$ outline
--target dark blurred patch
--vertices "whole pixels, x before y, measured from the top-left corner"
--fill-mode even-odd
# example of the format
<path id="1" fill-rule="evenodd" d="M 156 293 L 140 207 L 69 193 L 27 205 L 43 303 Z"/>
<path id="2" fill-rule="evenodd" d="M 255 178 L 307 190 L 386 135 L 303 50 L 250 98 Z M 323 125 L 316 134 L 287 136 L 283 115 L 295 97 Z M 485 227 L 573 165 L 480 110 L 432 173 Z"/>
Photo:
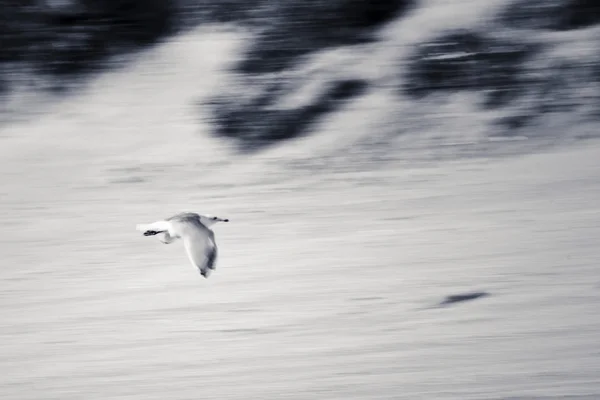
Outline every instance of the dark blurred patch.
<path id="1" fill-rule="evenodd" d="M 600 118 L 600 76 L 597 72 L 600 64 L 600 54 L 597 61 L 584 58 L 573 60 L 563 58 L 551 61 L 541 65 L 533 65 L 529 67 L 528 73 L 535 77 L 523 81 L 522 90 L 524 94 L 524 99 L 518 102 L 513 114 L 496 120 L 496 125 L 505 130 L 505 135 L 515 134 L 539 120 L 543 115 L 577 115 L 580 121 L 596 119 Z"/>
<path id="2" fill-rule="evenodd" d="M 301 1 L 287 0 L 263 2 L 260 12 L 255 16 L 254 23 L 262 28 L 260 33 L 236 68 L 239 73 L 263 73 L 280 71 L 294 64 L 297 58 L 328 47 L 361 43 L 372 39 L 373 30 L 409 9 L 416 2 L 412 0 L 305 0 Z"/>
<path id="3" fill-rule="evenodd" d="M 175 2 L 167 0 L 80 0 L 81 6 L 85 11 L 88 24 L 104 30 L 103 38 L 107 41 L 112 41 L 125 44 L 142 45 L 152 43 L 157 39 L 175 30 L 177 6 Z"/>
<path id="4" fill-rule="evenodd" d="M 450 305 L 462 302 L 475 300 L 480 298 L 489 296 L 489 293 L 485 292 L 473 292 L 469 293 L 465 293 L 447 296 L 439 305 L 444 306 Z"/>
<path id="5" fill-rule="evenodd" d="M 514 2 L 501 13 L 500 18 L 501 22 L 511 27 L 525 29 L 571 30 L 583 28 L 600 23 L 600 3 L 595 0 L 519 0 Z"/>
<path id="6" fill-rule="evenodd" d="M 214 98 L 205 104 L 209 113 L 215 135 L 222 137 L 235 138 L 240 145 L 242 149 L 246 151 L 258 150 L 277 141 L 301 136 L 323 115 L 333 111 L 340 106 L 347 100 L 363 93 L 367 87 L 367 82 L 360 80 L 339 80 L 331 83 L 329 87 L 321 95 L 309 104 L 293 108 L 278 108 L 277 103 L 286 92 L 280 83 L 276 82 L 266 86 L 258 88 L 260 94 L 246 97 L 243 93 L 224 95 Z"/>
<path id="7" fill-rule="evenodd" d="M 195 26 L 202 22 L 215 23 L 230 23 L 234 22 L 239 24 L 252 26 L 257 24 L 260 15 L 265 6 L 273 0 L 249 0 L 245 1 L 241 0 L 177 0 L 179 13 L 180 28 L 184 29 Z"/>
<path id="8" fill-rule="evenodd" d="M 507 133 L 516 132 L 525 127 L 531 122 L 534 117 L 534 114 L 521 113 L 500 118 L 496 121 L 496 125 L 503 129 L 500 130 L 505 134 L 502 136 L 511 136 Z"/>
<path id="9" fill-rule="evenodd" d="M 19 1 L 7 1 L 0 2 L 2 49 L 0 61 L 9 62 L 24 62 L 33 67 L 36 71 L 53 75 L 68 75 L 96 69 L 100 66 L 98 62 L 111 54 L 127 51 L 153 43 L 159 38 L 173 31 L 176 13 L 176 3 L 165 0 L 74 0 L 62 6 L 52 6 L 48 3 L 33 0 Z"/>
<path id="10" fill-rule="evenodd" d="M 524 42 L 517 42 L 507 39 L 494 38 L 477 32 L 464 30 L 466 31 L 450 32 L 430 42 L 421 44 L 409 59 L 404 78 L 404 92 L 417 99 L 441 91 L 479 90 L 484 92 L 484 108 L 494 108 L 504 106 L 520 94 L 523 85 L 522 68 L 524 62 L 538 50 L 539 46 Z"/>
<path id="11" fill-rule="evenodd" d="M 538 97 L 537 113 L 572 112 L 589 102 L 600 105 L 600 76 L 596 72 L 600 64 L 600 53 L 597 60 L 576 59 L 578 60 L 559 59 L 551 63 L 545 68 L 540 70 L 544 73 L 543 78 L 535 82 L 537 85 Z M 596 97 L 584 96 L 584 92 L 596 87 Z"/>
<path id="12" fill-rule="evenodd" d="M 0 2 L 0 36 L 1 40 L 0 55 L 0 62 L 12 61 L 21 58 L 26 48 L 34 39 L 36 26 L 34 22 L 35 18 L 35 13 L 33 10 L 36 2 L 33 0 L 4 0 Z"/>

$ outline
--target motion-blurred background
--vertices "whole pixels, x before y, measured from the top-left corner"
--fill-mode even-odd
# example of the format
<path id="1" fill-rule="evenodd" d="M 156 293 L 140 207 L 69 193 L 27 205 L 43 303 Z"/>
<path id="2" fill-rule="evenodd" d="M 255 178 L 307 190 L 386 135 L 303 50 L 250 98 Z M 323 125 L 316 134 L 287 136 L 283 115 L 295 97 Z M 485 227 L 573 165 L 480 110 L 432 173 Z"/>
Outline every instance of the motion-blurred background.
<path id="1" fill-rule="evenodd" d="M 586 0 L 4 0 L 0 1 L 0 210 L 4 235 L 0 245 L 0 398 L 9 400 L 132 399 L 433 399 L 437 400 L 600 399 L 600 353 L 598 349 L 600 286 L 600 3 Z M 232 222 L 214 227 L 220 251 L 216 271 L 207 281 L 190 265 L 180 242 L 167 246 L 138 234 L 134 225 L 161 219 L 185 210 L 218 215 Z"/>

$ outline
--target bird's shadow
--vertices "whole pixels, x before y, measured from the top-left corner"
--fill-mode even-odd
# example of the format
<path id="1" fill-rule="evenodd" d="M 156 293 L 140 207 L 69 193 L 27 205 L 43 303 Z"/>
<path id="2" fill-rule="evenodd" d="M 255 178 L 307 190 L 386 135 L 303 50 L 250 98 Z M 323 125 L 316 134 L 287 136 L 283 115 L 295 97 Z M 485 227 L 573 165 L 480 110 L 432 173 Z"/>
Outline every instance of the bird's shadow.
<path id="1" fill-rule="evenodd" d="M 451 295 L 446 296 L 442 301 L 434 305 L 422 308 L 419 310 L 436 309 L 443 308 L 451 306 L 456 304 L 474 300 L 490 296 L 490 293 L 482 291 L 475 292 L 470 292 L 462 293 Z"/>

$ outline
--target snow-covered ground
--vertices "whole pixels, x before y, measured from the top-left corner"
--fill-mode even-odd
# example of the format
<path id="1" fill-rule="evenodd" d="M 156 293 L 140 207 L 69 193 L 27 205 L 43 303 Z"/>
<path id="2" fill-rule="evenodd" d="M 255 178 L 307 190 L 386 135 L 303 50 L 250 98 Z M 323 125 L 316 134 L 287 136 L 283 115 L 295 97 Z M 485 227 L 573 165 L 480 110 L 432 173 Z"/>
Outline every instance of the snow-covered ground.
<path id="1" fill-rule="evenodd" d="M 248 158 L 233 153 L 221 142 L 207 136 L 195 100 L 218 89 L 223 66 L 240 43 L 235 35 L 204 28 L 145 53 L 135 65 L 99 77 L 82 93 L 62 100 L 31 121 L 5 126 L 0 133 L 0 207 L 5 236 L 1 243 L 0 397 L 7 399 L 438 399 L 600 399 L 600 354 L 598 350 L 600 275 L 598 271 L 600 227 L 600 143 L 591 141 L 503 158 L 463 157 L 441 160 L 427 156 L 439 149 L 421 147 L 425 161 L 409 162 L 401 147 L 377 149 L 386 153 L 382 162 L 349 151 L 361 131 L 369 138 L 364 104 L 377 99 L 377 92 L 353 105 L 356 109 L 329 120 L 316 136 L 294 141 Z M 228 217 L 232 222 L 214 227 L 221 251 L 216 272 L 206 281 L 189 264 L 180 242 L 166 246 L 135 231 L 134 225 L 187 209 Z M 436 306 L 447 295 L 483 290 L 490 296 L 441 308 Z M 354 152 L 375 151 L 366 145 Z"/>

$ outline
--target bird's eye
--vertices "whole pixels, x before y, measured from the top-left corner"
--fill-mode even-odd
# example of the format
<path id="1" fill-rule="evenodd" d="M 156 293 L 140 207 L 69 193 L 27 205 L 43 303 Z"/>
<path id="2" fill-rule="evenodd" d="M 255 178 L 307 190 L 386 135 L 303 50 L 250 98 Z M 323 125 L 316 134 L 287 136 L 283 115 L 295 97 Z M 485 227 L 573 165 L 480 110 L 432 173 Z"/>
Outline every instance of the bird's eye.
<path id="1" fill-rule="evenodd" d="M 214 217 L 211 219 L 216 220 L 217 220 L 217 217 Z"/>

